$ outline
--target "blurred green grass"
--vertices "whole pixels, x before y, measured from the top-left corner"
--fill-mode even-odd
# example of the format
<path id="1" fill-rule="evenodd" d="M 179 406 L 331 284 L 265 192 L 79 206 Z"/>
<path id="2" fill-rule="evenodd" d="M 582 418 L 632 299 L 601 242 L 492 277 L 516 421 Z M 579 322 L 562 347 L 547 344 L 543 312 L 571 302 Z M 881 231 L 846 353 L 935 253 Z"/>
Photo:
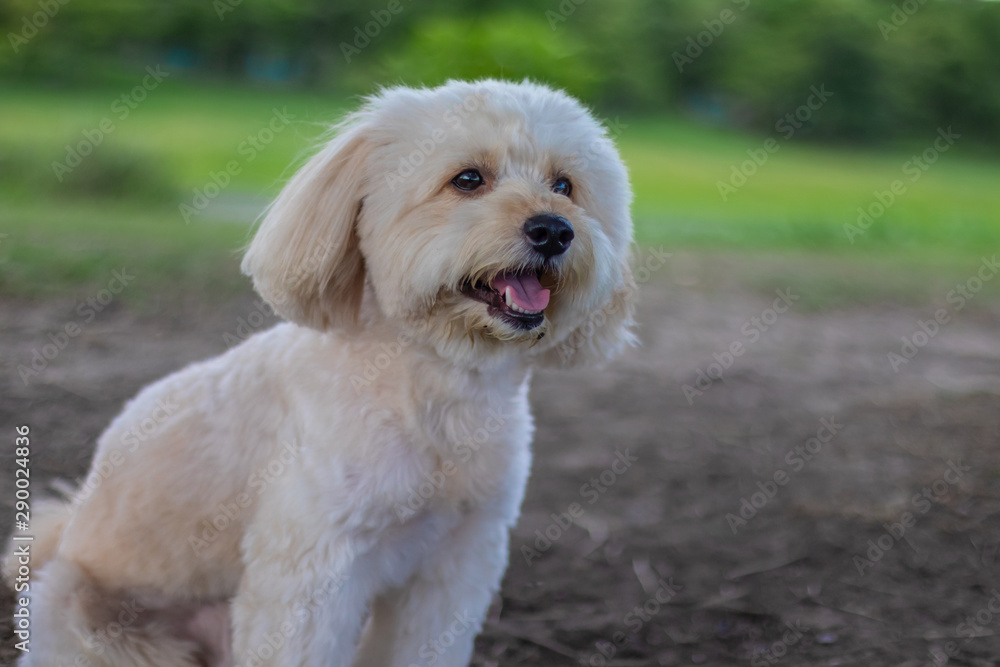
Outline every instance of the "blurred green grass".
<path id="1" fill-rule="evenodd" d="M 961 139 L 914 183 L 902 170 L 905 163 L 931 145 L 936 136 L 929 136 L 926 142 L 888 152 L 809 144 L 796 137 L 779 141 L 780 148 L 724 202 L 717 183 L 728 183 L 734 166 L 748 160 L 747 150 L 761 152 L 766 136 L 752 136 L 726 130 L 711 129 L 674 119 L 636 121 L 622 133 L 621 148 L 628 163 L 636 196 L 634 212 L 639 242 L 691 246 L 848 251 L 977 252 L 1000 244 L 1000 163 L 962 154 Z M 875 191 L 886 191 L 895 179 L 902 180 L 908 188 L 864 234 L 850 242 L 843 225 L 857 223 L 858 207 L 868 208 L 875 200 Z"/>
<path id="2" fill-rule="evenodd" d="M 82 290 L 104 281 L 113 268 L 134 267 L 148 289 L 200 289 L 220 293 L 241 288 L 237 252 L 247 240 L 250 220 L 308 153 L 327 126 L 358 101 L 285 90 L 264 90 L 166 80 L 122 120 L 111 109 L 122 89 L 72 90 L 10 87 L 0 102 L 0 235 L 0 292 L 31 298 Z M 710 251 L 817 253 L 878 257 L 893 254 L 957 264 L 1000 245 L 1000 164 L 967 154 L 960 141 L 914 184 L 901 172 L 903 164 L 935 139 L 887 152 L 809 144 L 799 135 L 787 141 L 725 202 L 717 186 L 767 138 L 665 117 L 616 120 L 617 138 L 634 183 L 637 239 L 641 243 Z M 842 228 L 896 178 L 905 180 L 908 191 L 853 245 Z M 84 130 L 96 128 L 105 116 L 116 126 L 62 185 L 56 180 L 51 164 L 66 159 L 66 145 L 80 142 Z M 211 207 L 187 224 L 178 209 L 232 159 L 242 168 Z M 295 119 L 249 159 L 238 147 L 268 124 L 277 107 Z"/>

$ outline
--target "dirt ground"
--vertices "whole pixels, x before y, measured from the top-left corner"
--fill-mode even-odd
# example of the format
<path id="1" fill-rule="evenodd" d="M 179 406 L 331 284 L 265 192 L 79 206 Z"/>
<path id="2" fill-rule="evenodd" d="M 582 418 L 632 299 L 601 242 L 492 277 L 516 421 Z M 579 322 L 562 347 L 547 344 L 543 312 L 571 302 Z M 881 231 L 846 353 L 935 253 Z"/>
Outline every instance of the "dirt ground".
<path id="1" fill-rule="evenodd" d="M 605 369 L 580 373 L 538 372 L 531 394 L 538 425 L 534 468 L 502 592 L 479 639 L 474 665 L 995 665 L 1000 659 L 1000 351 L 1000 303 L 983 292 L 958 309 L 946 280 L 911 291 L 891 287 L 924 280 L 922 274 L 871 276 L 829 260 L 727 257 L 677 254 L 643 286 L 639 316 L 642 345 Z M 36 493 L 55 478 L 75 480 L 85 473 L 96 437 L 125 401 L 145 384 L 187 363 L 225 350 L 224 338 L 255 310 L 251 295 L 208 306 L 192 298 L 125 308 L 113 302 L 38 375 L 22 383 L 16 368 L 48 341 L 45 334 L 75 319 L 75 302 L 0 302 L 2 509 L 12 522 L 14 425 L 30 424 L 34 443 L 32 486 Z M 895 370 L 888 353 L 902 354 L 902 336 L 925 344 Z M 11 664 L 10 624 L 4 624 L 3 664 Z M 928 323 L 939 308 L 949 319 L 936 328 Z"/>

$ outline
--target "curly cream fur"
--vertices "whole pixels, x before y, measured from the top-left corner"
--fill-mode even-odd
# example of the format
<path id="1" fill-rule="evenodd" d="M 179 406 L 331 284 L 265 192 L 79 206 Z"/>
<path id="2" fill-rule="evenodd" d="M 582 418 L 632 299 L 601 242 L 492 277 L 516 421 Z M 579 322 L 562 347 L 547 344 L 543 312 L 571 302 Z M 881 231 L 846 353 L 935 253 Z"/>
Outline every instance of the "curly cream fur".
<path id="1" fill-rule="evenodd" d="M 541 85 L 487 80 L 428 89 L 390 88 L 367 100 L 292 179 L 271 206 L 242 262 L 258 291 L 289 321 L 258 335 L 219 357 L 192 365 L 144 389 L 101 436 L 91 473 L 72 502 L 47 513 L 30 599 L 37 629 L 32 650 L 19 664 L 46 667 L 58 665 L 343 665 L 407 667 L 413 664 L 464 665 L 506 565 L 508 528 L 516 521 L 529 470 L 532 423 L 526 394 L 532 366 L 568 366 L 605 360 L 631 341 L 630 195 L 625 168 L 601 125 L 575 99 Z M 488 313 L 486 305 L 462 294 L 463 283 L 540 262 L 524 239 L 524 220 L 544 212 L 570 220 L 576 235 L 569 250 L 548 262 L 543 279 L 553 291 L 542 326 L 526 331 Z M 456 173 L 473 165 L 484 173 L 487 185 L 472 195 L 449 185 Z M 156 430 L 138 442 L 130 429 L 158 413 Z M 560 175 L 573 180 L 572 197 L 553 193 L 549 184 Z M 445 632 L 454 640 L 443 654 L 427 648 Z"/>

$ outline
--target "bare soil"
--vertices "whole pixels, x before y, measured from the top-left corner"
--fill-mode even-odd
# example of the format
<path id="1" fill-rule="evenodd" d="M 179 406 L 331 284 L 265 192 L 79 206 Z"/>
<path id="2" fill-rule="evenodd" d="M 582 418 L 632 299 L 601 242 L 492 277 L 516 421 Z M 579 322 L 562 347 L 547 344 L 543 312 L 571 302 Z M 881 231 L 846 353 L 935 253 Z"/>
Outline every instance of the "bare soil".
<path id="1" fill-rule="evenodd" d="M 984 291 L 959 311 L 945 297 L 955 282 L 873 268 L 868 275 L 832 260 L 677 255 L 643 286 L 639 316 L 642 345 L 604 369 L 577 373 L 539 372 L 531 395 L 538 424 L 535 464 L 520 523 L 512 535 L 510 564 L 503 590 L 477 643 L 476 665 L 993 665 L 1000 661 L 1000 355 L 1000 303 Z M 140 387 L 196 359 L 216 355 L 256 309 L 249 294 L 220 305 L 200 303 L 198 295 L 128 307 L 113 303 L 75 335 L 42 372 L 23 383 L 17 370 L 75 315 L 76 300 L 41 303 L 1 301 L 0 347 L 4 372 L 0 381 L 0 511 L 13 522 L 14 425 L 30 424 L 33 436 L 32 487 L 37 494 L 54 480 L 78 480 L 87 469 L 97 435 Z M 939 310 L 951 316 L 897 371 L 888 359 Z M 11 625 L 6 622 L 0 664 L 12 664 Z M 779 288 L 791 290 L 787 312 L 771 313 Z M 726 357 L 735 342 L 743 354 Z"/>

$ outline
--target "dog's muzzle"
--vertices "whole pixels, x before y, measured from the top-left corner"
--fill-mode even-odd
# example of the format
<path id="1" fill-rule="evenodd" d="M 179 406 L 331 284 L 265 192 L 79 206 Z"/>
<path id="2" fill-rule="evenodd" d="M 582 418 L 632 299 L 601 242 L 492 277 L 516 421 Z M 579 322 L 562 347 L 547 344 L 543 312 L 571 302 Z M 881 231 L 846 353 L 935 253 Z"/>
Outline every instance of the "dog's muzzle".
<path id="1" fill-rule="evenodd" d="M 467 281 L 463 286 L 462 291 L 467 297 L 486 303 L 489 316 L 502 318 L 510 324 L 520 329 L 529 330 L 541 325 L 544 320 L 544 310 L 549 304 L 550 290 L 543 287 L 540 281 L 541 272 L 533 270 L 507 271 L 498 275 L 489 283 Z"/>

